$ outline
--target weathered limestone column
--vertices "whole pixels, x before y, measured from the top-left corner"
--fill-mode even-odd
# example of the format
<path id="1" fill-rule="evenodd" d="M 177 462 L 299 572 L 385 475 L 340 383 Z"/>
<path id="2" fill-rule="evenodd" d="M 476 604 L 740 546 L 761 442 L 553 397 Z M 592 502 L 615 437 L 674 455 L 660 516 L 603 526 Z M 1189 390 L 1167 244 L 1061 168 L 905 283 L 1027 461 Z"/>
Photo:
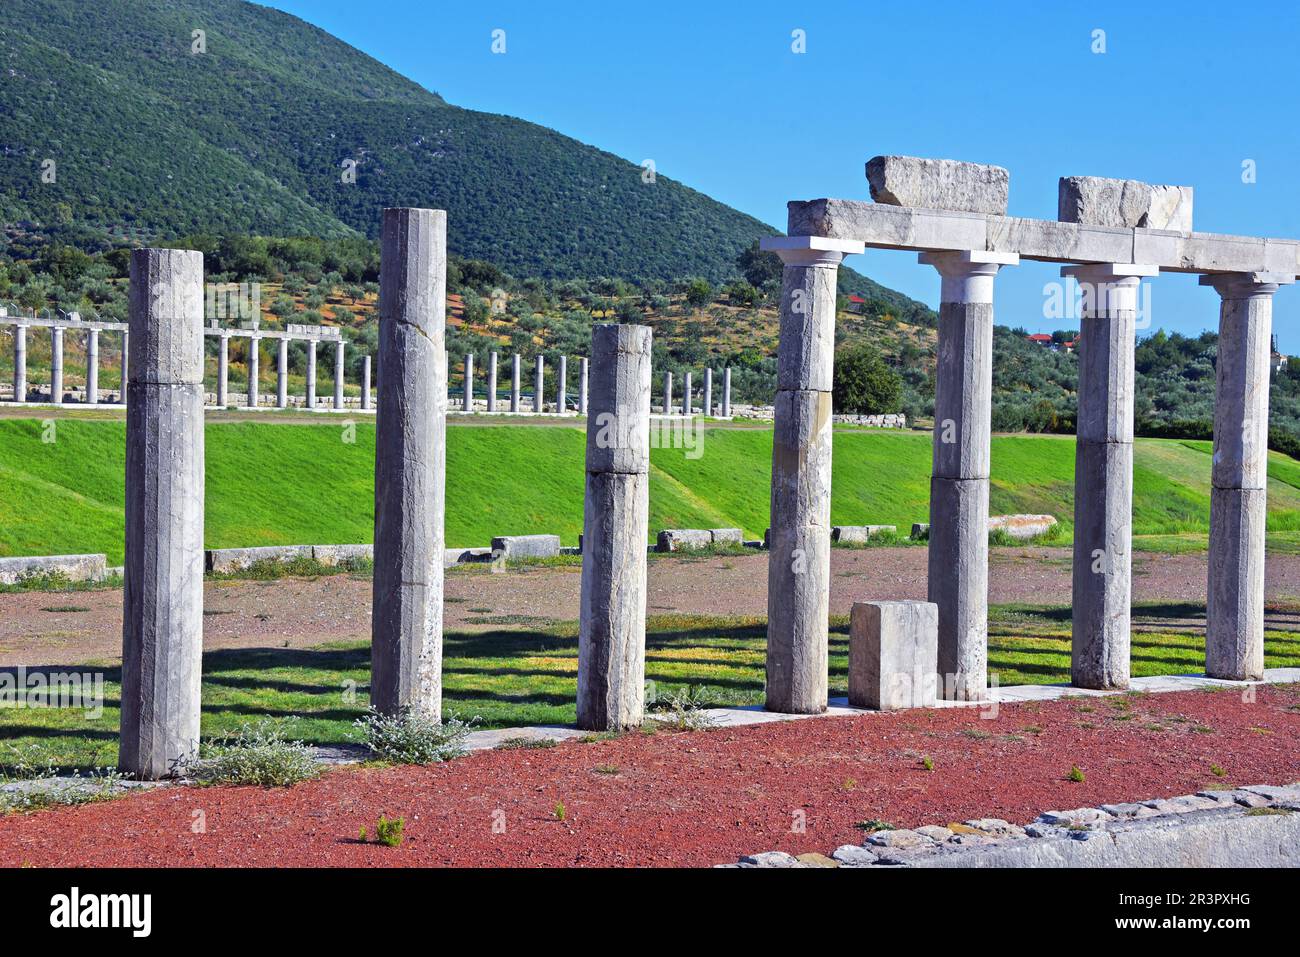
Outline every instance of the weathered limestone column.
<path id="1" fill-rule="evenodd" d="M 942 276 L 936 371 L 935 427 L 932 463 L 928 565 L 928 600 L 938 606 L 938 678 L 940 695 L 953 700 L 983 700 L 987 686 L 987 594 L 989 462 L 990 455 L 994 278 L 1002 266 L 1018 264 L 1018 255 L 978 251 L 921 253 L 918 261 L 934 266 Z"/>
<path id="2" fill-rule="evenodd" d="M 578 414 L 585 417 L 588 413 L 588 406 L 589 402 L 588 393 L 589 363 L 587 356 L 580 359 L 580 373 L 578 407 Z"/>
<path id="3" fill-rule="evenodd" d="M 723 373 L 722 396 L 722 418 L 731 418 L 731 371 L 730 367 L 725 367 Z"/>
<path id="4" fill-rule="evenodd" d="M 128 381 L 122 676 L 119 768 L 136 778 L 157 779 L 169 773 L 177 761 L 195 753 L 199 741 L 204 555 L 204 443 L 203 256 L 199 252 L 170 249 L 137 249 L 131 254 L 129 312 L 136 352 Z"/>
<path id="5" fill-rule="evenodd" d="M 51 387 L 51 401 L 56 404 L 63 404 L 63 355 L 64 331 L 62 327 L 52 327 Z"/>
<path id="6" fill-rule="evenodd" d="M 247 394 L 247 403 L 249 408 L 254 409 L 258 407 L 260 399 L 259 390 L 259 380 L 260 336 L 252 335 L 249 339 L 247 369 L 248 373 Z"/>
<path id="7" fill-rule="evenodd" d="M 487 412 L 496 412 L 496 400 L 498 369 L 498 353 L 494 351 L 489 353 L 488 383 L 487 386 Z"/>
<path id="8" fill-rule="evenodd" d="M 447 385 L 445 344 L 446 214 L 443 210 L 392 208 L 383 210 L 379 348 L 383 382 L 378 394 L 376 434 L 376 490 L 373 588 L 371 705 L 390 715 L 407 706 L 441 720 L 443 576 Z"/>
<path id="9" fill-rule="evenodd" d="M 557 401 L 556 410 L 557 414 L 562 414 L 566 411 L 567 401 L 567 356 L 562 354 L 559 358 L 559 362 L 557 374 Z"/>
<path id="10" fill-rule="evenodd" d="M 19 402 L 25 402 L 27 393 L 27 353 L 26 336 L 27 326 L 18 323 L 15 328 L 15 370 L 14 401 Z"/>
<path id="11" fill-rule="evenodd" d="M 463 399 L 463 412 L 473 412 L 474 355 L 471 353 L 465 355 L 464 366 Z"/>
<path id="12" fill-rule="evenodd" d="M 663 400 L 662 411 L 665 416 L 671 414 L 672 408 L 673 376 L 671 371 L 666 371 L 663 376 Z"/>
<path id="13" fill-rule="evenodd" d="M 361 410 L 368 411 L 371 407 L 371 358 L 369 354 L 362 356 L 362 379 Z"/>
<path id="14" fill-rule="evenodd" d="M 641 724 L 644 709 L 645 623 L 647 564 L 651 366 L 651 330 L 647 326 L 602 324 L 593 327 L 591 354 L 595 364 L 587 439 L 577 703 L 577 727 L 590 730 L 619 730 Z"/>
<path id="15" fill-rule="evenodd" d="M 1062 276 L 1073 276 L 1084 290 L 1078 347 L 1079 365 L 1075 481 L 1071 669 L 1072 685 L 1091 689 L 1123 689 L 1129 687 L 1134 397 L 1134 362 L 1137 298 L 1142 277 L 1157 275 L 1157 267 L 1131 264 L 1096 264 L 1062 268 Z"/>
<path id="16" fill-rule="evenodd" d="M 707 367 L 704 371 L 703 390 L 703 415 L 710 418 L 713 414 L 712 387 L 712 369 Z"/>
<path id="17" fill-rule="evenodd" d="M 763 240 L 763 247 L 777 252 L 784 262 L 774 422 L 769 544 L 766 708 L 773 711 L 801 714 L 821 713 L 828 707 L 828 626 L 831 528 L 830 521 L 832 418 L 832 371 L 835 334 L 836 283 L 839 264 L 846 254 L 863 252 L 863 243 L 798 236 Z"/>
<path id="18" fill-rule="evenodd" d="M 686 416 L 692 415 L 692 372 L 686 371 L 683 377 L 682 413 Z"/>
<path id="19" fill-rule="evenodd" d="M 288 404 L 288 339 L 283 337 L 278 339 L 277 360 L 277 397 L 276 404 L 278 409 L 286 409 Z"/>
<path id="20" fill-rule="evenodd" d="M 344 406 L 345 358 L 346 342 L 341 338 L 336 342 L 335 349 L 334 374 L 334 410 L 342 410 Z"/>
<path id="21" fill-rule="evenodd" d="M 512 354 L 512 369 L 510 411 L 514 413 L 520 412 L 520 395 L 521 373 L 520 355 L 517 353 Z"/>
<path id="22" fill-rule="evenodd" d="M 308 409 L 314 409 L 316 405 L 317 367 L 317 340 L 308 340 L 308 362 L 306 388 L 306 404 Z"/>
<path id="23" fill-rule="evenodd" d="M 228 403 L 228 375 L 229 353 L 229 336 L 222 334 L 219 339 L 218 372 L 216 406 L 224 410 Z"/>
<path id="24" fill-rule="evenodd" d="M 536 358 L 535 373 L 534 412 L 539 413 L 544 412 L 544 356 L 539 354 Z"/>
<path id="25" fill-rule="evenodd" d="M 87 331 L 86 354 L 87 369 L 86 374 L 86 403 L 91 404 L 98 404 L 98 369 L 99 347 L 99 329 L 91 329 Z"/>
<path id="26" fill-rule="evenodd" d="M 1295 277 L 1260 273 L 1205 275 L 1200 283 L 1212 286 L 1221 295 L 1212 468 L 1206 646 L 1206 674 L 1217 679 L 1262 680 L 1264 668 L 1264 586 L 1270 336 L 1273 296 L 1280 283 L 1293 282 Z"/>

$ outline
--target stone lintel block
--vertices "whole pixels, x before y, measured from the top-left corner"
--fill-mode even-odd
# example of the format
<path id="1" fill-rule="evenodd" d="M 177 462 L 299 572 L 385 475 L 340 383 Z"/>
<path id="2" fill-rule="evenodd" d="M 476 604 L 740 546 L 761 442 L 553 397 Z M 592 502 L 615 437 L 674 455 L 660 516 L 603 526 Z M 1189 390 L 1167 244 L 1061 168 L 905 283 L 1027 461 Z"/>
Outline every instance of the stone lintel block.
<path id="1" fill-rule="evenodd" d="M 649 468 L 649 423 L 651 395 L 651 368 L 652 330 L 647 326 L 620 324 L 597 324 L 592 331 L 592 360 L 589 373 L 586 471 L 630 474 L 647 472 Z"/>
<path id="2" fill-rule="evenodd" d="M 526 559 L 554 557 L 560 555 L 560 539 L 558 535 L 548 534 L 532 534 L 528 535 L 502 536 L 494 537 L 491 542 L 492 552 L 507 561 Z"/>
<path id="3" fill-rule="evenodd" d="M 851 613 L 849 661 L 849 702 L 851 706 L 886 710 L 934 706 L 936 699 L 938 608 L 933 603 L 913 601 L 854 602 Z"/>
<path id="4" fill-rule="evenodd" d="M 1264 600 L 1266 489 L 1212 489 L 1207 608 L 1207 656 L 1206 673 L 1212 677 L 1239 680 L 1260 680 L 1264 675 Z"/>
<path id="5" fill-rule="evenodd" d="M 1077 177 L 1063 177 L 1059 180 L 1058 203 L 1058 219 L 1063 222 L 1119 227 L 1136 227 L 1184 232 L 1192 231 L 1193 191 L 1191 187 L 1148 184 L 1140 181 L 1081 176 Z"/>
<path id="6" fill-rule="evenodd" d="M 773 475 L 771 493 L 771 520 L 773 526 L 821 525 L 829 539 L 829 518 L 831 487 L 832 401 L 830 391 L 777 391 L 774 404 Z"/>
<path id="7" fill-rule="evenodd" d="M 986 303 L 942 303 L 940 307 L 933 456 L 933 474 L 944 478 L 961 479 L 987 478 L 989 471 L 991 416 L 993 328 L 993 307 Z"/>
<path id="8" fill-rule="evenodd" d="M 1008 203 L 1009 173 L 1002 167 L 949 160 L 904 156 L 876 156 L 866 163 L 866 173 L 873 201 L 888 205 L 974 212 L 1005 215 Z"/>
<path id="9" fill-rule="evenodd" d="M 954 479 L 934 476 L 931 481 L 929 545 L 928 550 L 928 599 L 938 606 L 938 671 L 945 697 L 979 701 L 985 696 L 987 680 L 988 511 L 988 478 Z"/>
<path id="10" fill-rule="evenodd" d="M 837 289 L 837 268 L 832 265 L 800 265 L 786 264 L 783 270 L 783 286 L 780 313 L 780 341 L 777 360 L 777 389 L 831 391 L 833 379 L 833 361 L 835 342 L 835 308 Z"/>
<path id="11" fill-rule="evenodd" d="M 131 337 L 129 343 L 128 379 L 132 383 L 181 384 L 199 384 L 203 382 L 204 364 L 203 339 L 204 279 L 202 253 L 190 250 L 145 248 L 133 250 L 130 265 L 129 309 Z"/>
<path id="12" fill-rule="evenodd" d="M 815 714 L 825 711 L 828 697 L 828 636 L 830 552 L 830 529 L 824 524 L 774 525 L 769 535 L 767 652 L 766 661 L 766 709 L 780 713 Z"/>
<path id="13" fill-rule="evenodd" d="M 447 215 L 444 210 L 400 207 L 383 209 L 381 245 L 386 254 L 381 256 L 381 297 L 379 305 L 380 322 L 393 321 L 416 326 L 424 333 L 437 339 L 441 352 L 445 323 L 446 231 Z M 402 381 L 394 370 L 384 369 L 390 381 Z"/>
<path id="14" fill-rule="evenodd" d="M 990 516 L 988 523 L 989 532 L 1000 531 L 1013 538 L 1020 539 L 1031 539 L 1046 533 L 1057 524 L 1056 518 L 1049 514 L 1014 514 L 1010 515 Z"/>
<path id="15" fill-rule="evenodd" d="M 590 730 L 616 730 L 640 725 L 644 714 L 646 574 L 646 540 L 649 510 L 649 475 L 642 474 L 588 473 L 586 480 L 578 670 L 577 726 Z"/>
<path id="16" fill-rule="evenodd" d="M 1096 442 L 1131 442 L 1133 438 L 1135 375 L 1134 367 L 1136 323 L 1135 314 L 1128 310 L 1119 310 L 1109 315 L 1084 317 L 1080 322 L 1080 339 L 1077 350 L 1079 366 L 1078 381 L 1078 406 L 1076 431 L 1079 439 Z"/>
<path id="17" fill-rule="evenodd" d="M 833 526 L 832 531 L 832 541 L 848 544 L 860 544 L 868 542 L 871 538 L 881 534 L 895 534 L 898 528 L 894 525 L 860 525 L 858 526 Z"/>

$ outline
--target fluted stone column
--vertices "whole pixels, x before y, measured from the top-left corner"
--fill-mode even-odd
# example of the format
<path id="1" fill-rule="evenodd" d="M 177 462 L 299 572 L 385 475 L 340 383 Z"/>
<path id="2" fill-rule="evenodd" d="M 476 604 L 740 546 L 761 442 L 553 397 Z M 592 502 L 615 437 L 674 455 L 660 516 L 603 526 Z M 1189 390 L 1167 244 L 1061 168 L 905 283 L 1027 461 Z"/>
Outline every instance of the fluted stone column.
<path id="1" fill-rule="evenodd" d="M 1206 645 L 1206 674 L 1217 679 L 1262 680 L 1264 668 L 1264 598 L 1269 372 L 1273 296 L 1280 283 L 1294 282 L 1294 276 L 1260 273 L 1206 275 L 1200 283 L 1211 286 L 1221 295 L 1212 466 Z"/>
<path id="2" fill-rule="evenodd" d="M 15 327 L 15 372 L 14 401 L 19 402 L 25 402 L 27 393 L 27 354 L 26 333 L 28 328 L 24 325 L 20 324 Z"/>
<path id="3" fill-rule="evenodd" d="M 487 391 L 487 411 L 491 413 L 496 411 L 498 367 L 498 353 L 494 351 L 489 353 L 489 361 Z"/>
<path id="4" fill-rule="evenodd" d="M 567 356 L 562 354 L 559 358 L 557 374 L 557 399 L 556 410 L 557 414 L 562 414 L 566 411 L 567 401 Z"/>
<path id="5" fill-rule="evenodd" d="M 473 412 L 474 355 L 471 353 L 465 355 L 464 366 L 463 397 L 463 412 Z"/>
<path id="6" fill-rule="evenodd" d="M 644 708 L 649 466 L 649 428 L 651 377 L 651 330 L 647 326 L 600 324 L 593 328 L 591 352 L 595 367 L 587 432 L 586 469 L 577 702 L 577 726 L 590 730 L 617 730 L 641 724 Z"/>
<path id="7" fill-rule="evenodd" d="M 86 374 L 86 403 L 91 404 L 98 404 L 98 371 L 99 349 L 99 329 L 91 329 L 87 331 L 86 356 L 87 367 Z"/>
<path id="8" fill-rule="evenodd" d="M 247 404 L 250 409 L 257 409 L 260 400 L 259 385 L 260 336 L 252 335 L 249 339 L 247 367 L 248 376 L 247 391 Z"/>
<path id="9" fill-rule="evenodd" d="M 989 459 L 990 455 L 994 278 L 1001 267 L 1019 263 L 1016 254 L 973 252 L 920 253 L 919 262 L 934 266 L 942 276 L 935 386 L 935 426 L 932 463 L 928 560 L 928 600 L 938 606 L 938 678 L 941 695 L 954 700 L 982 700 L 987 689 L 987 598 Z"/>
<path id="10" fill-rule="evenodd" d="M 288 404 L 288 348 L 289 340 L 285 337 L 279 337 L 277 344 L 277 392 L 276 405 L 278 409 L 286 409 Z"/>
<path id="11" fill-rule="evenodd" d="M 863 244 L 815 237 L 791 237 L 764 241 L 764 248 L 775 250 L 784 262 L 774 420 L 769 544 L 766 709 L 786 713 L 818 714 L 828 707 L 828 625 L 831 533 L 830 522 L 832 417 L 832 387 L 837 271 L 845 254 L 863 251 Z"/>
<path id="12" fill-rule="evenodd" d="M 228 404 L 228 376 L 229 354 L 229 337 L 222 334 L 219 338 L 219 346 L 216 407 L 224 409 Z"/>
<path id="13" fill-rule="evenodd" d="M 383 382 L 378 394 L 376 437 L 376 486 L 373 590 L 371 704 L 387 714 L 408 707 L 441 719 L 444 523 L 447 395 L 445 337 L 446 259 L 446 212 L 441 210 L 393 208 L 383 210 L 379 344 Z"/>
<path id="14" fill-rule="evenodd" d="M 544 356 L 539 354 L 536 358 L 535 371 L 534 412 L 539 413 L 544 412 Z"/>
<path id="15" fill-rule="evenodd" d="M 368 411 L 371 407 L 371 356 L 369 354 L 362 356 L 362 379 L 361 410 Z"/>
<path id="16" fill-rule="evenodd" d="M 1131 264 L 1098 264 L 1063 268 L 1062 275 L 1075 277 L 1084 291 L 1078 351 L 1079 363 L 1075 480 L 1071 668 L 1072 685 L 1092 689 L 1123 689 L 1129 687 L 1134 398 L 1134 360 L 1137 298 L 1142 277 L 1156 275 L 1157 267 Z"/>
<path id="17" fill-rule="evenodd" d="M 517 352 L 512 355 L 512 366 L 511 387 L 510 410 L 513 414 L 520 411 L 520 401 L 521 367 L 520 356 Z"/>
<path id="18" fill-rule="evenodd" d="M 308 409 L 314 409 L 316 405 L 317 377 L 317 340 L 308 340 L 308 359 L 306 389 L 306 403 Z"/>
<path id="19" fill-rule="evenodd" d="M 704 371 L 703 390 L 703 415 L 706 417 L 712 417 L 713 413 L 712 380 L 712 369 L 707 367 Z"/>
<path id="20" fill-rule="evenodd" d="M 56 404 L 63 404 L 63 359 L 64 331 L 62 327 L 52 327 L 51 385 L 51 401 Z"/>
<path id="21" fill-rule="evenodd" d="M 578 411 L 579 415 L 584 416 L 588 415 L 589 398 L 588 393 L 589 365 L 588 358 L 582 357 L 580 360 L 580 373 L 578 407 Z"/>
<path id="22" fill-rule="evenodd" d="M 673 375 L 671 371 L 666 371 L 663 375 L 663 387 L 662 385 L 663 398 L 662 411 L 664 415 L 669 415 L 672 411 Z"/>
<path id="23" fill-rule="evenodd" d="M 731 418 L 731 371 L 730 367 L 725 367 L 723 372 L 722 395 L 722 418 Z"/>
<path id="24" fill-rule="evenodd" d="M 335 343 L 334 378 L 334 402 L 333 406 L 336 411 L 344 409 L 345 359 L 346 342 L 341 338 Z"/>
<path id="25" fill-rule="evenodd" d="M 119 765 L 124 772 L 144 780 L 168 775 L 177 761 L 195 753 L 199 742 L 204 560 L 204 445 L 203 254 L 177 249 L 137 249 L 131 254 L 129 312 L 135 352 L 128 381 L 122 675 Z"/>
<path id="26" fill-rule="evenodd" d="M 682 411 L 685 416 L 691 416 L 693 411 L 692 400 L 692 372 L 686 371 L 683 377 L 683 386 Z"/>

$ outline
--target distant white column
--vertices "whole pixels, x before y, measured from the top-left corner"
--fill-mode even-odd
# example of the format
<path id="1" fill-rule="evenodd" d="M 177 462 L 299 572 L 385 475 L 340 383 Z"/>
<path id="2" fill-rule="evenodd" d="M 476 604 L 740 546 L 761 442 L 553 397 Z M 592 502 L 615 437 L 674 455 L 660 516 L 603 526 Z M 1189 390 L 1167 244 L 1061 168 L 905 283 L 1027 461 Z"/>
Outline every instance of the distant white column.
<path id="1" fill-rule="evenodd" d="M 731 371 L 730 367 L 724 368 L 722 390 L 722 418 L 730 418 L 732 414 L 731 407 Z"/>
<path id="2" fill-rule="evenodd" d="M 489 363 L 487 383 L 487 412 L 496 412 L 496 401 L 498 366 L 498 353 L 494 351 L 489 353 Z"/>
<path id="3" fill-rule="evenodd" d="M 248 384 L 247 395 L 249 408 L 256 409 L 259 404 L 259 358 L 260 336 L 250 336 L 248 358 Z"/>
<path id="4" fill-rule="evenodd" d="M 557 377 L 557 403 L 556 412 L 562 414 L 566 411 L 567 403 L 567 356 L 562 354 L 559 358 L 559 365 Z"/>
<path id="5" fill-rule="evenodd" d="M 340 337 L 335 346 L 334 379 L 334 410 L 340 410 L 344 408 L 345 358 L 346 341 Z"/>
<path id="6" fill-rule="evenodd" d="M 124 330 L 121 335 L 121 346 L 122 350 L 121 363 L 121 369 L 120 396 L 122 404 L 126 405 L 127 399 L 127 382 L 129 370 L 129 330 Z"/>
<path id="7" fill-rule="evenodd" d="M 666 371 L 663 376 L 663 401 L 662 410 L 665 415 L 671 414 L 672 409 L 673 377 L 671 371 Z"/>
<path id="8" fill-rule="evenodd" d="M 287 409 L 288 401 L 288 348 L 289 340 L 285 337 L 278 338 L 277 363 L 277 409 Z"/>
<path id="9" fill-rule="evenodd" d="M 91 328 L 87 333 L 86 353 L 87 357 L 86 386 L 86 403 L 91 404 L 98 404 L 98 366 L 99 344 L 99 330 Z"/>
<path id="10" fill-rule="evenodd" d="M 535 377 L 534 411 L 538 413 L 544 412 L 544 356 L 539 354 L 536 358 Z"/>
<path id="11" fill-rule="evenodd" d="M 229 337 L 223 334 L 219 338 L 219 351 L 216 406 L 224 409 L 228 403 L 228 373 L 229 351 Z"/>
<path id="12" fill-rule="evenodd" d="M 15 377 L 14 400 L 18 402 L 25 402 L 27 393 L 27 374 L 26 361 L 27 357 L 26 336 L 26 326 L 20 324 L 15 327 Z"/>
<path id="13" fill-rule="evenodd" d="M 362 384 L 361 409 L 364 411 L 371 409 L 371 358 L 369 354 L 365 354 L 362 359 Z"/>
<path id="14" fill-rule="evenodd" d="M 684 415 L 688 416 L 692 415 L 692 372 L 686 371 L 683 378 L 683 387 L 682 410 Z"/>
<path id="15" fill-rule="evenodd" d="M 63 404 L 63 348 L 64 336 L 62 327 L 52 327 L 51 387 L 51 400 L 56 404 Z"/>
<path id="16" fill-rule="evenodd" d="M 713 414 L 712 387 L 712 372 L 711 368 L 706 368 L 704 372 L 703 391 L 703 415 L 710 418 Z"/>
<path id="17" fill-rule="evenodd" d="M 468 412 L 473 412 L 474 355 L 470 353 L 465 355 L 464 366 L 464 384 L 463 411 Z"/>
<path id="18" fill-rule="evenodd" d="M 316 405 L 317 349 L 317 340 L 308 340 L 308 363 L 306 389 L 306 403 L 308 409 L 314 409 Z"/>
<path id="19" fill-rule="evenodd" d="M 579 414 L 586 417 L 588 410 L 588 388 L 589 366 L 588 358 L 582 356 L 580 363 L 579 404 Z"/>
<path id="20" fill-rule="evenodd" d="M 512 376 L 510 410 L 512 412 L 520 412 L 520 394 L 521 370 L 520 355 L 515 352 L 512 357 Z"/>

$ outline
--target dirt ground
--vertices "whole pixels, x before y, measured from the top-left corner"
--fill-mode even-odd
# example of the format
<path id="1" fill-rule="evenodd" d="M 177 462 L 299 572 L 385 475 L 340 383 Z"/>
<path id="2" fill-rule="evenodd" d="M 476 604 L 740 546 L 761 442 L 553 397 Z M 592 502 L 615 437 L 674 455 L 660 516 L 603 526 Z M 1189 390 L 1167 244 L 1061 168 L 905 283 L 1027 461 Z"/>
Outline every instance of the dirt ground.
<path id="1" fill-rule="evenodd" d="M 208 582 L 205 593 L 205 647 L 209 649 L 251 647 L 305 647 L 339 639 L 368 639 L 371 590 L 369 578 L 340 575 L 311 580 Z M 63 593 L 36 592 L 0 594 L 0 666 L 114 663 L 120 659 L 121 593 L 116 590 Z M 577 566 L 520 568 L 494 574 L 487 566 L 458 566 L 447 575 L 446 628 L 466 631 L 488 626 L 474 623 L 488 615 L 499 628 L 502 615 L 537 620 L 574 620 L 578 617 L 580 570 Z M 766 615 L 766 553 L 699 558 L 654 558 L 649 565 L 648 614 Z M 831 613 L 846 615 L 854 601 L 878 598 L 925 598 L 927 550 L 916 547 L 832 550 Z M 994 603 L 1068 604 L 1071 594 L 1070 552 L 1060 548 L 997 548 L 991 552 L 990 601 Z M 1204 602 L 1207 556 L 1138 554 L 1134 560 L 1134 601 Z M 1300 556 L 1270 555 L 1267 568 L 1267 597 L 1272 602 L 1290 601 L 1300 594 Z"/>

